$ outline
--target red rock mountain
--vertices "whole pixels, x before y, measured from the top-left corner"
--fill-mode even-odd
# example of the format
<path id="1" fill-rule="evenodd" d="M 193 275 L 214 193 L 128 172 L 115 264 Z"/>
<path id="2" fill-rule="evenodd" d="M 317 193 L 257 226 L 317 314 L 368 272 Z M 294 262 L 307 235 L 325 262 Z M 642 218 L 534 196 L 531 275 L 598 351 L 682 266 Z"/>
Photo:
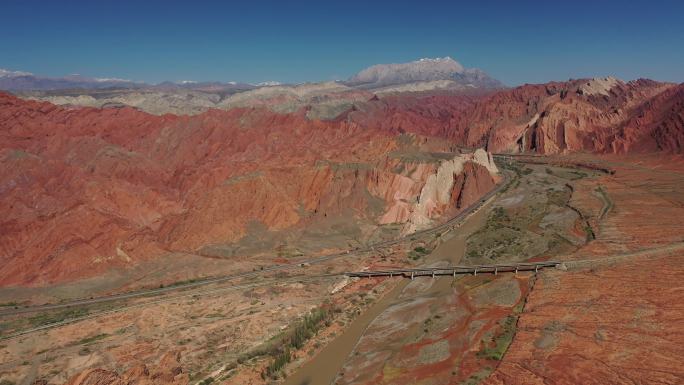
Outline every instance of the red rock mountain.
<path id="1" fill-rule="evenodd" d="M 206 246 L 234 242 L 247 234 L 247 227 L 254 221 L 275 232 L 343 213 L 373 222 L 409 222 L 447 213 L 449 201 L 422 208 L 421 215 L 408 215 L 397 208 L 399 196 L 415 201 L 429 175 L 436 172 L 437 163 L 411 159 L 411 149 L 426 141 L 412 136 L 397 137 L 386 131 L 349 122 L 324 122 L 307 119 L 304 114 L 279 114 L 263 109 L 212 110 L 197 116 L 153 116 L 128 107 L 115 109 L 65 108 L 0 94 L 0 198 L 4 212 L 0 224 L 0 282 L 5 285 L 43 285 L 97 275 L 118 267 L 125 268 L 173 252 L 202 253 Z M 473 188 L 491 189 L 495 177 L 478 169 L 492 160 L 480 156 L 461 170 L 469 180 L 468 186 L 454 185 L 466 197 L 463 207 L 485 191 L 474 192 Z"/>
<path id="2" fill-rule="evenodd" d="M 485 95 L 456 96 L 447 94 L 418 97 L 396 96 L 373 100 L 344 115 L 340 119 L 383 128 L 392 132 L 413 132 L 447 138 L 459 145 L 471 147 L 484 147 L 493 152 L 534 152 L 546 154 L 573 152 L 621 153 L 662 151 L 682 153 L 684 84 L 676 85 L 641 79 L 626 83 L 613 78 L 603 78 L 522 86 Z"/>

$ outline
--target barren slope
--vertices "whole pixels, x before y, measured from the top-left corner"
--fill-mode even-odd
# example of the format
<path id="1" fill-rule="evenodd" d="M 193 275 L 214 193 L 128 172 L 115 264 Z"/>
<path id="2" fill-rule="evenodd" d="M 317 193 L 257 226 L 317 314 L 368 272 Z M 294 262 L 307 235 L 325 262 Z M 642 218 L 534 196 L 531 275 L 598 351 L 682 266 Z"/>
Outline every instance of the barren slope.
<path id="1" fill-rule="evenodd" d="M 234 244 L 253 233 L 278 232 L 297 226 L 304 228 L 316 221 L 327 224 L 342 237 L 339 241 L 320 244 L 319 249 L 348 247 L 347 239 L 361 241 L 370 235 L 356 221 L 369 225 L 410 221 L 413 206 L 430 174 L 437 172 L 441 163 L 459 155 L 442 153 L 449 147 L 438 141 L 426 141 L 410 136 L 399 137 L 372 127 L 363 127 L 355 123 L 314 121 L 300 114 L 278 114 L 264 109 L 213 110 L 197 116 L 153 116 L 128 107 L 115 109 L 69 108 L 21 100 L 4 94 L 0 96 L 1 198 L 5 208 L 2 223 L 0 282 L 4 284 L 42 284 L 101 274 L 114 268 L 127 268 L 139 262 L 176 252 L 222 257 L 236 255 Z M 484 176 L 477 168 L 487 166 L 492 159 L 464 157 L 456 173 L 466 172 L 476 180 Z M 443 200 L 424 208 L 419 226 L 425 226 L 429 219 L 447 213 L 452 205 Z M 474 187 L 490 188 L 493 177 L 485 172 L 489 182 L 475 182 Z M 330 220 L 344 217 L 349 219 L 342 229 Z M 468 160 L 480 164 L 466 169 L 461 166 Z M 449 189 L 456 175 L 448 175 Z M 477 199 L 477 193 L 469 193 L 468 199 Z M 265 245 L 266 252 L 278 245 Z M 251 255 L 238 249 L 237 255 Z"/>

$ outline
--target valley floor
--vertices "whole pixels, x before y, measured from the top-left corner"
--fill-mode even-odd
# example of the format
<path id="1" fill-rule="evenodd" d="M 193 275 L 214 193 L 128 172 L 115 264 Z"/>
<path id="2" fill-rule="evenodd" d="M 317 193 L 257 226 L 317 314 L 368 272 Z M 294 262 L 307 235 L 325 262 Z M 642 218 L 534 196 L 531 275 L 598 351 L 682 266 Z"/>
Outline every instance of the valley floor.
<path id="1" fill-rule="evenodd" d="M 631 158 L 578 156 L 571 158 L 544 158 L 545 164 L 512 164 L 508 171 L 517 176 L 501 195 L 454 230 L 432 233 L 368 254 L 359 254 L 287 272 L 280 272 L 168 294 L 154 299 L 141 298 L 103 305 L 0 319 L 0 332 L 76 316 L 102 315 L 0 342 L 0 376 L 2 385 L 61 384 L 71 380 L 71 385 L 92 383 L 257 384 L 275 380 L 294 385 L 319 383 L 319 378 L 334 378 L 337 384 L 528 384 L 683 383 L 684 375 L 678 364 L 684 357 L 682 258 L 684 254 L 684 160 L 650 157 Z M 563 268 L 530 273 L 416 279 L 412 282 L 398 278 L 348 279 L 333 274 L 345 271 L 398 266 L 498 263 L 543 259 L 564 260 Z M 576 162 L 597 164 L 615 171 L 614 175 L 568 166 Z M 306 339 L 292 347 L 292 335 L 306 325 Z M 291 363 L 274 366 L 283 350 L 291 351 Z"/>
<path id="2" fill-rule="evenodd" d="M 576 157 L 544 159 L 545 166 L 529 164 L 519 170 L 524 177 L 495 202 L 487 220 L 479 220 L 480 231 L 458 233 L 457 240 L 467 236 L 465 263 L 492 263 L 532 258 L 547 258 L 566 261 L 560 270 L 549 269 L 534 275 L 508 275 L 414 280 L 376 317 L 347 358 L 335 384 L 533 384 L 682 383 L 684 376 L 677 363 L 684 357 L 682 346 L 684 304 L 681 300 L 684 245 L 684 199 L 680 191 L 684 188 L 684 162 L 677 156 L 666 162 L 659 158 Z M 427 260 L 460 258 L 464 250 L 452 241 L 446 241 Z M 555 164 L 592 163 L 614 171 L 613 175 L 553 166 Z M 297 372 L 287 383 L 295 385 L 310 383 Z M 304 367 L 303 372 L 315 373 L 315 369 Z"/>
<path id="3" fill-rule="evenodd" d="M 590 216 L 597 238 L 565 259 L 596 259 L 594 263 L 568 264 L 568 272 L 550 271 L 543 273 L 531 293 L 519 321 L 516 335 L 502 362 L 484 383 L 490 384 L 569 384 L 573 383 L 594 384 L 622 383 L 659 384 L 681 384 L 684 380 L 684 371 L 679 364 L 684 357 L 684 311 L 682 275 L 684 271 L 684 196 L 681 192 L 684 187 L 684 162 L 677 157 L 654 156 L 593 160 L 616 170 L 614 175 L 579 182 L 571 202 Z"/>

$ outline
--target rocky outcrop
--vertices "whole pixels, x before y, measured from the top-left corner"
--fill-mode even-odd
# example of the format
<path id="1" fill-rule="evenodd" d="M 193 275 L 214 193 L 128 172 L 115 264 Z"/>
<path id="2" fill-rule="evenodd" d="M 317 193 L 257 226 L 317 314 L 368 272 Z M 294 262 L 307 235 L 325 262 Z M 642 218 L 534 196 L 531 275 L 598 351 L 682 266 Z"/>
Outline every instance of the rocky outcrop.
<path id="1" fill-rule="evenodd" d="M 544 98 L 542 107 L 535 112 L 539 118 L 527 124 L 516 142 L 517 149 L 497 141 L 492 143 L 494 151 L 506 150 L 533 151 L 546 154 L 573 152 L 624 153 L 631 151 L 630 146 L 621 147 L 619 137 L 623 128 L 634 116 L 638 115 L 640 106 L 671 87 L 670 85 L 646 81 L 639 81 L 624 83 L 615 79 L 595 79 L 588 81 L 576 81 L 564 85 L 559 92 Z M 642 131 L 641 136 L 648 136 L 648 131 Z M 637 141 L 635 137 L 632 141 Z"/>
<path id="2" fill-rule="evenodd" d="M 663 151 L 673 153 L 682 153 L 684 149 L 684 84 L 669 89 L 643 104 L 636 111 L 635 115 L 622 125 L 614 137 L 612 148 L 613 152 L 628 152 Z"/>
<path id="3" fill-rule="evenodd" d="M 404 224 L 403 233 L 408 234 L 429 226 L 435 218 L 443 217 L 471 204 L 484 194 L 494 187 L 498 179 L 498 170 L 490 155 L 483 150 L 479 149 L 472 153 L 464 153 L 435 164 L 420 163 L 402 173 L 393 175 L 387 183 L 377 183 L 371 186 L 369 190 L 377 193 L 385 199 L 387 209 L 380 219 L 381 224 L 399 223 Z"/>
<path id="4" fill-rule="evenodd" d="M 404 232 L 409 233 L 429 226 L 432 218 L 439 216 L 445 211 L 454 207 L 461 208 L 472 203 L 494 186 L 495 182 L 494 176 L 498 171 L 492 159 L 484 150 L 479 149 L 473 154 L 465 154 L 440 164 L 435 173 L 428 176 L 421 190 L 418 198 L 411 210 Z"/>
<path id="5" fill-rule="evenodd" d="M 67 385 L 185 385 L 189 383 L 189 379 L 188 374 L 184 372 L 180 363 L 180 354 L 176 352 L 169 352 L 164 355 L 156 366 L 150 368 L 146 365 L 142 364 L 135 366 L 120 374 L 115 371 L 100 369 L 89 369 L 75 375 L 64 384 Z"/>

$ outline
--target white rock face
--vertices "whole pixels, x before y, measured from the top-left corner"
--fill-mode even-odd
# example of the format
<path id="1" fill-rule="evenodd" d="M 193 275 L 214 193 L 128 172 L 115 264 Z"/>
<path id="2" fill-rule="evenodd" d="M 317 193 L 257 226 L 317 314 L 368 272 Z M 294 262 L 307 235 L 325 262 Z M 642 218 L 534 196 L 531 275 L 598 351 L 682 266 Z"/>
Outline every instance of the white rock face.
<path id="1" fill-rule="evenodd" d="M 584 95 L 596 95 L 598 94 L 608 96 L 611 89 L 616 86 L 623 83 L 622 81 L 616 78 L 612 77 L 607 77 L 603 78 L 596 78 L 592 79 L 586 83 L 581 85 L 579 88 Z"/>
<path id="2" fill-rule="evenodd" d="M 397 206 L 401 206 L 410 211 L 403 233 L 408 234 L 429 226 L 437 214 L 442 212 L 450 203 L 452 191 L 457 176 L 463 173 L 464 167 L 467 162 L 473 162 L 486 168 L 490 174 L 495 175 L 499 173 L 491 155 L 482 149 L 477 149 L 473 154 L 463 154 L 456 156 L 450 160 L 442 162 L 434 173 L 428 176 L 417 198 L 417 202 L 410 207 L 406 207 L 407 196 L 398 197 Z"/>
<path id="3" fill-rule="evenodd" d="M 488 152 L 481 148 L 479 148 L 474 151 L 473 157 L 475 162 L 483 166 L 492 174 L 498 174 L 499 170 L 494 162 L 492 154 Z"/>
<path id="4" fill-rule="evenodd" d="M 466 162 L 473 162 L 481 165 L 487 168 L 490 173 L 495 174 L 499 172 L 488 153 L 482 149 L 478 149 L 472 154 L 465 154 L 455 157 L 451 160 L 442 163 L 435 174 L 429 176 L 421 192 L 419 200 L 408 223 L 414 226 L 413 231 L 430 224 L 433 216 L 433 211 L 437 210 L 449 204 L 455 180 L 455 176 L 462 173 Z"/>

